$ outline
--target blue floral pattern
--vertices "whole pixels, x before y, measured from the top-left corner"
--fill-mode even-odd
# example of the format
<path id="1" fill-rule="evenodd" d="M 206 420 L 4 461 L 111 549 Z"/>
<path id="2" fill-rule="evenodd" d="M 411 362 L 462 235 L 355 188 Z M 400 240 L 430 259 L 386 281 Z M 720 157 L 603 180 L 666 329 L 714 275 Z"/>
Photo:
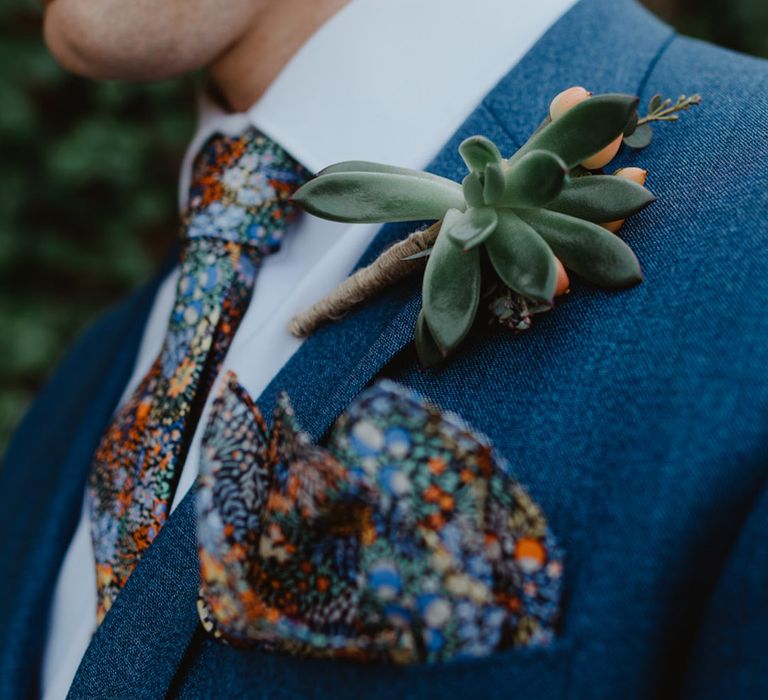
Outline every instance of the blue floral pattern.
<path id="1" fill-rule="evenodd" d="M 562 553 L 541 512 L 488 441 L 454 415 L 445 413 L 394 383 L 383 380 L 359 396 L 335 424 L 325 448 L 317 446 L 299 429 L 286 395 L 279 398 L 271 429 L 232 373 L 214 407 L 204 438 L 198 508 L 201 570 L 200 616 L 207 631 L 228 643 L 307 655 L 407 664 L 479 657 L 510 647 L 547 645 L 552 641 L 558 616 L 562 581 Z"/>

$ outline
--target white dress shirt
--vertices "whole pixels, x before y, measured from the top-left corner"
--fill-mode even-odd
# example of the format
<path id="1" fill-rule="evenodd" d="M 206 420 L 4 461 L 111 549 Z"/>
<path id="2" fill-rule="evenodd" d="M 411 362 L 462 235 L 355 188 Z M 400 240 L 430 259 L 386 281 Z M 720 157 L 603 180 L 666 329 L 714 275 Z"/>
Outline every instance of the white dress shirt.
<path id="1" fill-rule="evenodd" d="M 306 42 L 262 97 L 246 114 L 227 114 L 203 99 L 198 132 L 190 145 L 181 171 L 180 208 L 184 207 L 192 162 L 199 148 L 215 130 L 233 134 L 252 124 L 272 138 L 312 171 L 348 159 L 373 160 L 422 170 L 481 100 L 576 0 L 357 0 L 352 0 Z M 227 354 L 222 371 L 233 369 L 252 396 L 257 397 L 302 343 L 287 332 L 289 319 L 338 285 L 350 272 L 379 227 L 333 223 L 302 215 L 291 225 L 279 252 L 265 259 L 256 281 L 253 299 Z M 53 601 L 41 681 L 45 699 L 64 698 L 95 628 L 96 595 L 94 558 L 87 514 L 84 510 L 60 571 Z M 163 280 L 145 327 L 132 378 L 126 387 L 123 400 L 134 390 L 160 351 L 174 299 L 177 270 Z M 207 420 L 210 398 L 190 447 L 173 502 L 175 508 L 197 477 L 201 434 Z"/>

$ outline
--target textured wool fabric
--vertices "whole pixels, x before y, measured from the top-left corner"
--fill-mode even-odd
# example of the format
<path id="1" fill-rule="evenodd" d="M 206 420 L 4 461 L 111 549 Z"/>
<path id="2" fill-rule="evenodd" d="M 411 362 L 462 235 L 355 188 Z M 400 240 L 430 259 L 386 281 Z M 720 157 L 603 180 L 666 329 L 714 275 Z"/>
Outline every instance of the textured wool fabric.
<path id="1" fill-rule="evenodd" d="M 136 569 L 94 638 L 73 685 L 71 697 L 442 698 L 751 698 L 768 696 L 766 552 L 768 447 L 768 315 L 768 258 L 764 255 L 768 193 L 768 70 L 765 63 L 679 37 L 629 0 L 582 0 L 488 96 L 433 164 L 432 171 L 457 179 L 463 168 L 455 148 L 462 137 L 483 132 L 508 153 L 523 144 L 554 94 L 573 83 L 595 90 L 638 93 L 644 105 L 653 94 L 702 93 L 705 103 L 676 124 L 660 125 L 648 150 L 624 153 L 618 165 L 636 164 L 650 170 L 648 186 L 660 199 L 621 230 L 645 268 L 645 282 L 634 289 L 610 293 L 573 280 L 573 292 L 523 336 L 514 337 L 502 329 L 478 330 L 471 343 L 447 367 L 429 372 L 418 370 L 410 343 L 419 303 L 417 281 L 399 287 L 308 340 L 257 402 L 266 413 L 281 390 L 289 392 L 300 424 L 318 441 L 345 407 L 382 371 L 482 430 L 516 466 L 516 476 L 543 509 L 566 554 L 563 615 L 554 646 L 534 650 L 512 649 L 479 661 L 399 668 L 307 659 L 229 648 L 205 637 L 198 622 L 194 491 L 181 503 Z M 131 368 L 132 348 L 122 338 L 138 338 L 153 296 L 150 289 L 121 307 L 84 338 L 23 424 L 0 474 L 0 530 L 6 535 L 0 553 L 0 696 L 17 698 L 33 696 L 51 586 L 73 529 L 88 462 Z M 365 261 L 410 229 L 390 225 L 378 236 Z"/>

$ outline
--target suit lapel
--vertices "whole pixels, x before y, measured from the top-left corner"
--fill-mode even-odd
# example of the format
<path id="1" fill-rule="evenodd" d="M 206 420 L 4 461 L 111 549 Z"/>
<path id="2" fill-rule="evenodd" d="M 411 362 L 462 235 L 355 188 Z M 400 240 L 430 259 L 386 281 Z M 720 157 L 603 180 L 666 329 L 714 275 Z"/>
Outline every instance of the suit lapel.
<path id="1" fill-rule="evenodd" d="M 512 152 L 521 146 L 541 119 L 541 112 L 555 93 L 573 84 L 583 84 L 598 92 L 621 91 L 639 94 L 654 62 L 673 34 L 632 0 L 581 0 L 485 98 L 475 111 L 439 153 L 428 170 L 455 180 L 461 180 L 464 168 L 456 146 L 467 136 L 480 132 L 494 140 L 504 152 Z M 131 577 L 91 643 L 73 684 L 72 697 L 94 695 L 117 696 L 135 691 L 137 680 L 160 696 L 168 689 L 198 624 L 196 605 L 198 575 L 195 536 L 195 488 L 180 504 Z M 274 378 L 257 402 L 268 415 L 278 392 L 288 391 L 301 425 L 318 440 L 345 407 L 413 338 L 413 328 L 420 304 L 418 275 L 311 337 Z M 410 225 L 390 225 L 383 227 L 358 265 L 366 265 L 388 246 L 412 230 Z"/>

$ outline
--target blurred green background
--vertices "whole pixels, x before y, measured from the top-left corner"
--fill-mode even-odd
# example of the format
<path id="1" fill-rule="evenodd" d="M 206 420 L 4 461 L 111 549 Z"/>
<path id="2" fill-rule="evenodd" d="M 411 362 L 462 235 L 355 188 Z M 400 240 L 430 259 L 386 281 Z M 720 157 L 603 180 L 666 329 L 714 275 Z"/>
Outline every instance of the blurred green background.
<path id="1" fill-rule="evenodd" d="M 193 128 L 193 83 L 189 79 L 150 85 L 92 83 L 66 74 L 49 58 L 41 39 L 39 6 L 32 0 L 2 0 L 0 10 L 0 281 L 0 454 L 21 414 L 76 334 L 101 310 L 147 278 L 177 232 L 176 191 L 179 162 Z M 644 0 L 649 7 L 684 31 L 749 53 L 768 56 L 768 0 Z"/>

